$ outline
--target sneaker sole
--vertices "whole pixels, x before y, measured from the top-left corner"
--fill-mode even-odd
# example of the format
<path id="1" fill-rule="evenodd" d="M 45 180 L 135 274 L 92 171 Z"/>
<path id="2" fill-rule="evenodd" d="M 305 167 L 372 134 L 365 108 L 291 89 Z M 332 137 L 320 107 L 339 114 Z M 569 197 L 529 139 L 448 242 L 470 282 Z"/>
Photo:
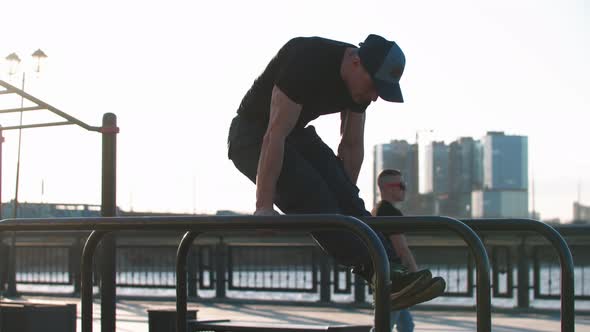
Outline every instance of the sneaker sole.
<path id="1" fill-rule="evenodd" d="M 391 310 L 399 310 L 407 308 L 417 304 L 429 301 L 439 296 L 443 295 L 446 287 L 446 283 L 444 279 L 440 277 L 434 277 L 431 281 L 426 287 L 417 293 L 413 295 L 409 295 L 399 299 L 398 301 L 392 301 Z"/>
<path id="2" fill-rule="evenodd" d="M 444 279 L 440 277 L 429 278 L 431 279 L 421 288 L 417 287 L 415 288 L 410 292 L 406 293 L 405 297 L 411 297 L 415 296 L 420 293 L 424 292 L 427 288 L 431 287 L 437 282 L 441 282 L 438 280 L 442 279 L 444 283 Z M 446 282 L 445 285 L 446 287 Z"/>

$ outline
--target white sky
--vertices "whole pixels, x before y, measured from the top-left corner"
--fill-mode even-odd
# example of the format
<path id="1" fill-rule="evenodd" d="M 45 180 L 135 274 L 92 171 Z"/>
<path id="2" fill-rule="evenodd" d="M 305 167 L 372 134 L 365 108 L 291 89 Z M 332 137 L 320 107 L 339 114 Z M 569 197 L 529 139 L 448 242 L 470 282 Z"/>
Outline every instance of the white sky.
<path id="1" fill-rule="evenodd" d="M 420 132 L 421 143 L 434 139 L 449 142 L 465 135 L 479 139 L 489 130 L 529 136 L 529 177 L 535 180 L 535 206 L 544 219 L 556 217 L 569 221 L 580 183 L 582 204 L 590 204 L 589 108 L 590 104 L 589 10 L 583 0 L 502 0 L 481 2 L 472 0 L 356 1 L 102 1 L 3 1 L 0 22 L 0 60 L 13 51 L 30 64 L 30 54 L 39 47 L 49 56 L 46 67 L 38 77 L 29 72 L 25 90 L 91 125 L 100 126 L 103 112 L 116 112 L 121 131 L 118 137 L 118 206 L 138 211 L 211 212 L 221 209 L 254 211 L 254 186 L 226 159 L 226 137 L 228 126 L 244 93 L 282 44 L 294 36 L 316 35 L 357 44 L 372 32 L 397 41 L 407 55 L 407 66 L 401 82 L 406 104 L 375 103 L 368 109 L 365 162 L 359 181 L 362 198 L 371 203 L 372 145 L 400 138 L 413 142 L 418 130 L 433 129 L 433 133 Z M 100 135 L 74 126 L 23 130 L 19 200 L 100 204 Z M 2 176 L 2 201 L 14 198 L 17 131 L 4 133 Z M 338 142 L 338 118 L 328 116 L 315 122 L 324 140 L 334 148 Z M 37 112 L 24 114 L 25 123 L 48 119 Z M 2 126 L 15 125 L 16 115 L 0 115 Z M 19 107 L 18 100 L 2 101 L 4 107 Z M 0 77 L 8 79 L 4 67 Z"/>

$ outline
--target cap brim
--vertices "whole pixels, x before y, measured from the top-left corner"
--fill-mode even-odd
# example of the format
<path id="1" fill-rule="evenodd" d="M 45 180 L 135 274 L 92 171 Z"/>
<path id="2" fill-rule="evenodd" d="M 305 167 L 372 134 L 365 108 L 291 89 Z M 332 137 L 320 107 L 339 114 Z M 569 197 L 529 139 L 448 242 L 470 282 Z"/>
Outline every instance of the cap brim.
<path id="1" fill-rule="evenodd" d="M 375 80 L 375 84 L 379 97 L 386 101 L 393 102 L 403 103 L 404 102 L 401 90 L 399 83 L 392 83 L 379 80 Z"/>

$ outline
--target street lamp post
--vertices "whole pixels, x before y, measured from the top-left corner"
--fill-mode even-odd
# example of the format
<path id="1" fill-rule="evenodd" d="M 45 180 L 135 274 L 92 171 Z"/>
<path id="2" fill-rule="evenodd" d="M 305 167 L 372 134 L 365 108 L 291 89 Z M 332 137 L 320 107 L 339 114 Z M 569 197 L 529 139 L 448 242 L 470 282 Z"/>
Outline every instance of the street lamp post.
<path id="1" fill-rule="evenodd" d="M 16 287 L 16 237 L 14 232 L 11 232 L 10 251 L 9 257 L 8 272 L 6 295 L 11 296 L 16 296 L 17 292 Z M 17 219 L 18 213 L 18 197 L 20 173 L 21 144 L 22 140 L 22 128 L 19 128 L 18 137 L 18 147 L 16 172 L 15 191 L 13 205 L 12 217 Z M 13 52 L 5 58 L 9 65 L 9 77 L 17 74 L 20 66 L 21 60 L 17 54 Z M 35 63 L 33 69 L 34 72 L 39 73 L 43 62 L 47 56 L 41 49 L 38 49 L 31 55 Z M 21 94 L 20 104 L 19 127 L 22 127 L 23 112 L 24 106 L 24 98 Z M 22 70 L 21 90 L 25 91 L 26 71 Z M 1 139 L 0 144 L 2 144 L 3 140 L 0 129 L 0 135 Z M 2 157 L 0 148 L 0 166 Z M 0 179 L 1 177 L 1 167 L 0 169 Z M 0 208 L 0 218 L 2 217 Z"/>
<path id="2" fill-rule="evenodd" d="M 16 172 L 15 193 L 13 209 L 13 218 L 17 218 L 18 214 L 18 197 L 20 174 L 20 168 L 22 133 L 22 128 L 20 128 L 18 134 L 18 142 L 17 163 Z M 48 57 L 41 49 L 37 49 L 31 56 L 33 57 L 34 63 L 33 71 L 37 73 L 41 72 L 42 62 Z M 9 64 L 9 76 L 17 74 L 21 60 L 16 53 L 11 53 L 6 58 Z M 22 109 L 24 108 L 24 97 L 21 96 L 20 107 L 21 109 L 19 119 L 19 126 L 22 126 L 23 113 Z M 24 69 L 22 73 L 21 90 L 25 91 L 26 72 Z"/>

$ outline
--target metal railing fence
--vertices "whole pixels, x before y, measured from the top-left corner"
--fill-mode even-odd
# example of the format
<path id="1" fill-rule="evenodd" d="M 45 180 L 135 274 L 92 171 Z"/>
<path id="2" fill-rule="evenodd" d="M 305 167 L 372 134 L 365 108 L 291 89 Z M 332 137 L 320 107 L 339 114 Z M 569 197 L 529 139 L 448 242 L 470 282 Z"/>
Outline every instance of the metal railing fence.
<path id="1" fill-rule="evenodd" d="M 259 236 L 255 238 L 235 236 L 204 236 L 205 241 L 194 244 L 189 255 L 189 297 L 215 297 L 215 263 L 224 257 L 223 288 L 231 294 L 243 288 L 253 294 L 259 292 L 278 301 L 298 299 L 316 301 L 322 285 L 329 288 L 322 293 L 332 294 L 326 301 L 333 301 L 333 295 L 345 295 L 340 301 L 353 301 L 359 304 L 367 304 L 365 283 L 357 284 L 349 270 L 333 263 L 314 243 L 307 234 L 291 236 Z M 534 291 L 528 300 L 560 300 L 560 263 L 554 249 L 533 233 L 504 236 L 495 232 L 482 232 L 482 237 L 490 257 L 492 299 L 514 299 L 519 292 Z M 87 235 L 65 233 L 52 237 L 19 235 L 16 244 L 16 280 L 20 293 L 75 294 L 79 291 L 79 258 L 81 251 L 80 240 L 84 241 Z M 117 239 L 117 287 L 133 289 L 153 288 L 174 289 L 176 247 L 174 243 L 181 234 L 165 234 L 155 237 L 148 233 L 138 234 L 119 235 Z M 475 288 L 473 260 L 465 246 L 457 242 L 457 237 L 447 232 L 432 234 L 408 232 L 407 237 L 415 257 L 422 268 L 428 268 L 448 281 L 445 297 L 471 299 Z M 590 235 L 565 233 L 574 261 L 575 286 L 574 295 L 576 301 L 590 301 Z M 518 283 L 519 268 L 518 259 L 526 258 L 531 282 Z M 297 259 L 291 260 L 287 250 L 294 247 L 306 253 L 307 260 L 303 263 Z M 0 286 L 5 286 L 7 267 L 0 263 Z M 262 286 L 265 279 L 285 286 L 281 289 Z M 363 299 L 354 301 L 355 286 L 363 289 Z M 321 269 L 329 271 L 329 280 L 322 283 Z M 282 267 L 266 257 L 281 256 Z M 10 254 L 7 248 L 0 245 L 0 254 L 5 257 Z M 311 296 L 291 297 L 287 293 L 298 293 L 300 291 Z M 255 257 L 238 253 L 244 249 L 250 250 Z M 304 286 L 292 285 L 296 277 Z M 157 298 L 152 292 L 146 291 L 146 296 Z M 47 287 L 33 288 L 26 285 L 43 285 Z M 131 292 L 137 296 L 142 294 L 139 290 Z M 221 254 L 225 249 L 231 256 Z M 518 307 L 530 307 L 525 303 Z M 288 270 L 289 274 L 278 273 Z"/>

